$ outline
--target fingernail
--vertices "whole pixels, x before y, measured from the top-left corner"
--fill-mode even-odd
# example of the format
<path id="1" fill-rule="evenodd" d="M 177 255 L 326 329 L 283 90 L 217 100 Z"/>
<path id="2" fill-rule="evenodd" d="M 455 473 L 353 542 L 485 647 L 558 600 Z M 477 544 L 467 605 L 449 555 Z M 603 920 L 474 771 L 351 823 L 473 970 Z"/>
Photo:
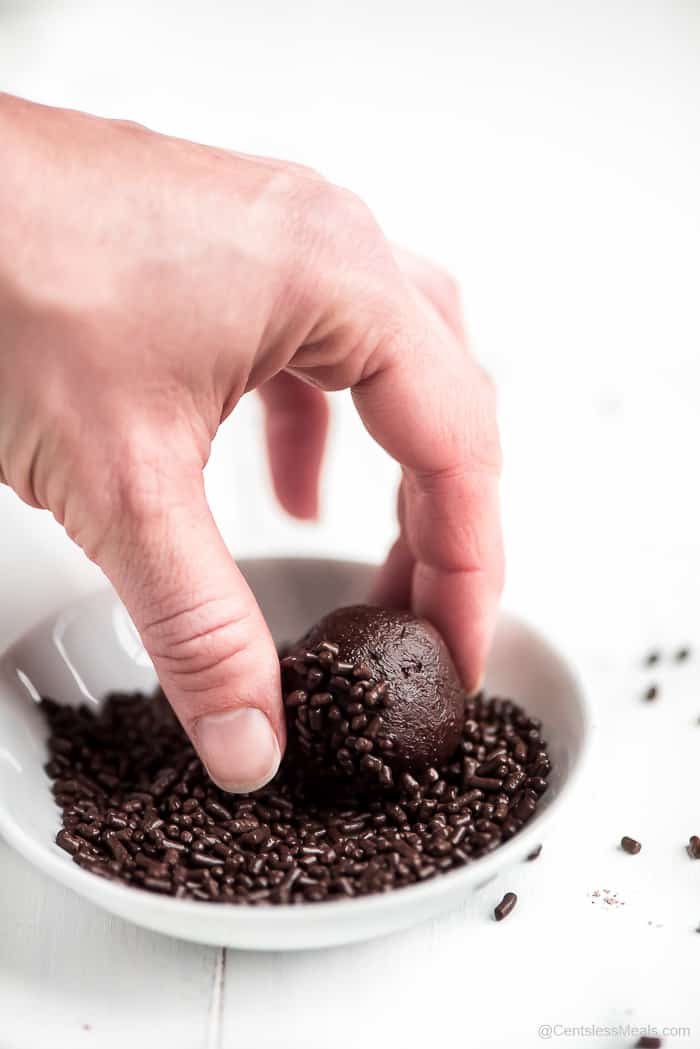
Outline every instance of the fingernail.
<path id="1" fill-rule="evenodd" d="M 279 743 L 268 719 L 260 709 L 248 707 L 204 716 L 196 723 L 193 733 L 199 754 L 211 777 L 221 788 L 232 793 L 246 793 L 262 787 L 277 773 L 281 758 Z"/>

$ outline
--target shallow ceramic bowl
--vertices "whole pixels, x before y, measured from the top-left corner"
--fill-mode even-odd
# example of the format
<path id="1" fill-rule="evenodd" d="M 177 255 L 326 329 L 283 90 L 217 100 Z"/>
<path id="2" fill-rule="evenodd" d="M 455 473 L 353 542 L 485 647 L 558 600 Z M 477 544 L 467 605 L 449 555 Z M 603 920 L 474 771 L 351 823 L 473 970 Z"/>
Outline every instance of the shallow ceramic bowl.
<path id="1" fill-rule="evenodd" d="M 72 604 L 55 617 L 38 625 L 11 647 L 0 660 L 0 833 L 27 859 L 56 880 L 122 918 L 170 935 L 204 943 L 251 949 L 296 949 L 335 945 L 389 933 L 437 914 L 480 888 L 539 844 L 565 810 L 579 782 L 591 731 L 590 709 L 573 673 L 553 648 L 522 621 L 505 615 L 499 624 L 487 674 L 487 689 L 514 698 L 542 721 L 554 765 L 549 787 L 533 819 L 515 838 L 485 857 L 455 871 L 391 893 L 334 902 L 290 906 L 250 907 L 177 900 L 110 882 L 80 869 L 53 841 L 61 823 L 42 767 L 47 759 L 47 727 L 35 701 L 46 694 L 63 703 L 98 703 L 109 690 L 150 690 L 155 684 L 154 672 L 130 620 L 112 591 L 104 590 Z M 277 642 L 294 639 L 327 610 L 364 600 L 373 569 L 370 565 L 326 560 L 279 559 L 243 562 L 242 568 L 256 594 Z"/>

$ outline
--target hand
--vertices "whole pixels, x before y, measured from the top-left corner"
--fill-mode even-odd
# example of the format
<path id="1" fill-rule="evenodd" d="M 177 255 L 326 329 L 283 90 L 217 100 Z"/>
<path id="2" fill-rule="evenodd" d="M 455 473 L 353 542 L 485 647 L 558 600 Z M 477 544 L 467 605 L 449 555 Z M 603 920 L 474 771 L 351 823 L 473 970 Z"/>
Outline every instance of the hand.
<path id="1" fill-rule="evenodd" d="M 0 478 L 32 506 L 48 508 L 112 582 L 134 620 L 166 693 L 214 780 L 230 791 L 252 790 L 274 776 L 285 742 L 278 659 L 263 616 L 215 526 L 205 497 L 202 473 L 216 429 L 245 392 L 259 387 L 266 406 L 268 443 L 276 491 L 284 507 L 301 518 L 314 516 L 327 417 L 323 391 L 349 388 L 367 430 L 402 467 L 399 537 L 377 579 L 375 600 L 408 605 L 434 623 L 448 641 L 467 688 L 479 683 L 503 581 L 497 488 L 499 449 L 492 386 L 466 349 L 456 292 L 446 276 L 409 256 L 395 256 L 364 203 L 305 168 L 166 138 L 141 127 L 0 97 L 0 331 Z"/>

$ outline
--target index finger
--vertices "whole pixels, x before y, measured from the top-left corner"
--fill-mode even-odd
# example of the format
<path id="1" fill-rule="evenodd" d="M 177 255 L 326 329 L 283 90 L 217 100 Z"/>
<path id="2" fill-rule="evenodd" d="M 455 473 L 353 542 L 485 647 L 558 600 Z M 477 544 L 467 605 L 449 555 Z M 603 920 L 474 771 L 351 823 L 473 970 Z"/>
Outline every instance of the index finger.
<path id="1" fill-rule="evenodd" d="M 412 611 L 432 621 L 446 640 L 466 688 L 472 692 L 480 685 L 503 584 L 503 555 L 498 488 L 501 460 L 493 385 L 456 336 L 435 313 L 422 307 L 417 296 L 407 292 L 408 308 L 401 311 L 401 319 L 381 343 L 362 382 L 352 390 L 355 403 L 369 432 L 402 467 L 404 490 L 400 542 L 414 557 L 410 587 Z"/>

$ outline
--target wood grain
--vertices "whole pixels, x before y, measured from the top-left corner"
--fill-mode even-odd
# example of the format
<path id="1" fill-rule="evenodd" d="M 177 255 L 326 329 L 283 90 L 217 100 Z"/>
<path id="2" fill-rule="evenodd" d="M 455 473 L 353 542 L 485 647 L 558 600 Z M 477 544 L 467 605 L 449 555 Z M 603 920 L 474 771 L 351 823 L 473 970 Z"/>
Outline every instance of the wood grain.
<path id="1" fill-rule="evenodd" d="M 0 1046 L 4 1049 L 76 1049 L 97 1045 L 109 1049 L 146 1045 L 156 1033 L 160 1044 L 177 1049 L 218 1049 L 218 1044 L 209 1040 L 211 1002 L 217 968 L 217 951 L 160 936 L 114 918 L 42 876 L 0 841 Z"/>

